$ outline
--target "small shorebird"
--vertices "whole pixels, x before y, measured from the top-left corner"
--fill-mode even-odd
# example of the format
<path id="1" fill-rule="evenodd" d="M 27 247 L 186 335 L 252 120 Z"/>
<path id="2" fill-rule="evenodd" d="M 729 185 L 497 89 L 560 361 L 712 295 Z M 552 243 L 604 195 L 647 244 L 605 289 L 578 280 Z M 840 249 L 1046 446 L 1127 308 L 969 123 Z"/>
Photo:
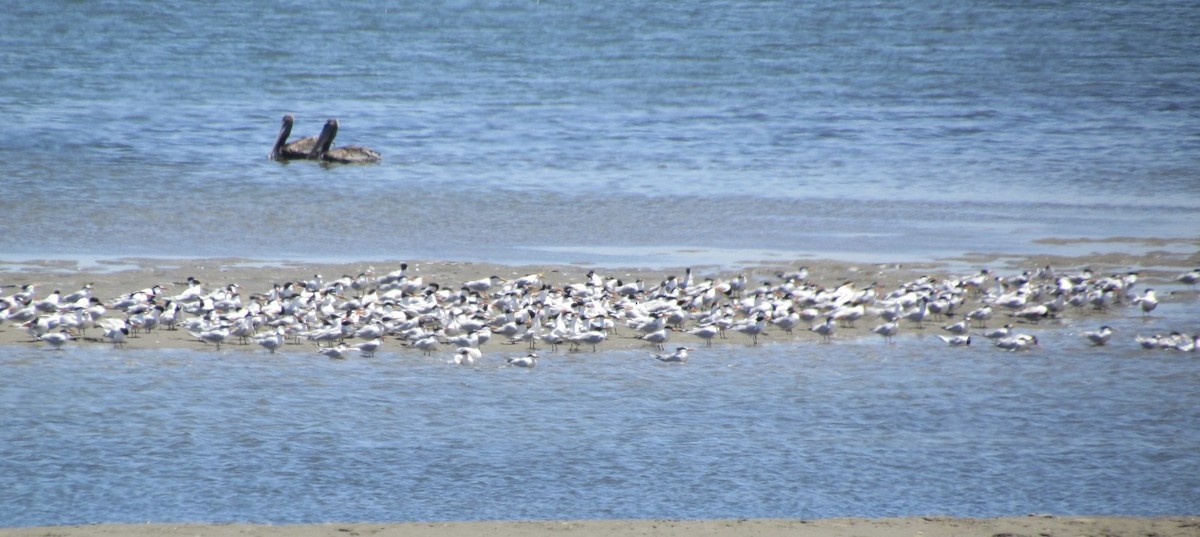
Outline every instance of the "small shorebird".
<path id="1" fill-rule="evenodd" d="M 1083 336 L 1095 345 L 1100 346 L 1105 345 L 1113 334 L 1113 329 L 1108 326 L 1103 326 L 1097 331 L 1087 331 L 1083 332 Z"/>
<path id="2" fill-rule="evenodd" d="M 466 282 L 462 285 L 471 291 L 481 293 L 486 292 L 494 286 L 499 284 L 502 280 L 498 276 L 494 275 L 487 278 L 480 279 Z"/>
<path id="3" fill-rule="evenodd" d="M 70 333 L 65 330 L 59 330 L 61 331 L 43 334 L 37 338 L 46 343 L 55 350 L 61 350 L 64 345 L 72 339 Z"/>
<path id="4" fill-rule="evenodd" d="M 1049 317 L 1050 315 L 1049 309 L 1044 305 L 1036 305 L 1034 306 L 1025 307 L 1014 313 L 1009 313 L 1008 316 L 1017 317 L 1023 319 L 1036 325 L 1041 319 Z"/>
<path id="5" fill-rule="evenodd" d="M 119 325 L 114 324 L 104 329 L 104 337 L 113 343 L 115 348 L 123 348 L 129 334 L 129 329 L 125 326 L 122 320 Z M 120 321 L 116 319 L 111 320 Z"/>
<path id="6" fill-rule="evenodd" d="M 977 323 L 979 328 L 986 328 L 986 321 L 992 318 L 993 314 L 993 309 L 989 306 L 984 306 L 971 311 L 967 314 L 968 318 Z"/>
<path id="7" fill-rule="evenodd" d="M 793 308 L 788 308 L 787 315 L 772 319 L 770 322 L 781 329 L 789 335 L 793 333 L 793 329 L 801 323 L 801 315 Z"/>
<path id="8" fill-rule="evenodd" d="M 512 357 L 507 359 L 508 364 L 516 367 L 529 368 L 536 367 L 538 355 L 535 353 L 531 353 L 527 355 L 519 357 Z"/>
<path id="9" fill-rule="evenodd" d="M 917 309 L 909 311 L 903 314 L 903 318 L 916 324 L 917 328 L 923 328 L 923 322 L 928 314 L 928 299 L 922 298 L 919 306 Z"/>
<path id="10" fill-rule="evenodd" d="M 220 346 L 230 334 L 230 332 L 227 326 L 220 326 L 220 327 L 208 329 L 199 332 L 191 331 L 188 333 L 204 343 L 214 343 L 219 352 Z"/>
<path id="11" fill-rule="evenodd" d="M 959 322 L 948 325 L 942 326 L 942 329 L 957 335 L 963 335 L 970 331 L 970 317 L 965 317 Z"/>
<path id="12" fill-rule="evenodd" d="M 1135 341 L 1145 349 L 1153 349 L 1158 348 L 1162 338 L 1158 334 L 1150 336 L 1143 336 L 1139 334 L 1135 336 Z"/>
<path id="13" fill-rule="evenodd" d="M 1036 337 L 1028 334 L 1017 334 L 1006 337 L 997 339 L 994 344 L 996 346 L 1009 351 L 1023 351 L 1038 345 L 1038 341 Z"/>
<path id="14" fill-rule="evenodd" d="M 653 357 L 660 361 L 665 362 L 680 363 L 687 362 L 688 358 L 688 352 L 695 350 L 694 348 L 684 347 L 678 347 L 672 354 L 652 354 Z"/>
<path id="15" fill-rule="evenodd" d="M 698 326 L 687 331 L 687 333 L 694 335 L 704 340 L 706 348 L 712 346 L 712 339 L 720 334 L 720 328 L 714 324 Z"/>
<path id="16" fill-rule="evenodd" d="M 334 347 L 319 348 L 318 353 L 332 359 L 344 359 L 346 353 L 350 348 L 346 344 L 342 343 Z"/>
<path id="17" fill-rule="evenodd" d="M 844 328 L 854 328 L 854 323 L 858 320 L 865 316 L 865 309 L 863 305 L 860 304 L 852 306 L 844 306 L 835 310 L 829 315 Z"/>
<path id="18" fill-rule="evenodd" d="M 972 337 L 968 335 L 960 335 L 952 336 L 938 335 L 936 336 L 950 346 L 953 347 L 970 346 Z"/>
<path id="19" fill-rule="evenodd" d="M 825 322 L 812 325 L 809 329 L 811 331 L 821 335 L 824 342 L 829 342 L 832 338 L 836 330 L 836 324 L 832 317 L 827 317 Z"/>
<path id="20" fill-rule="evenodd" d="M 754 322 L 749 322 L 732 327 L 737 331 L 750 336 L 753 345 L 758 345 L 758 336 L 764 332 L 766 317 L 761 315 L 756 318 Z"/>
<path id="21" fill-rule="evenodd" d="M 37 311 L 44 313 L 48 313 L 56 311 L 61 301 L 61 292 L 56 289 L 44 299 L 32 301 L 32 304 Z"/>
<path id="22" fill-rule="evenodd" d="M 591 345 L 595 353 L 597 349 L 597 345 L 607 339 L 606 332 L 593 330 L 574 335 L 568 336 L 568 339 L 576 350 L 582 345 Z"/>
<path id="23" fill-rule="evenodd" d="M 439 344 L 438 337 L 434 334 L 429 334 L 413 340 L 410 346 L 418 349 L 422 351 L 422 354 L 428 356 L 436 349 Z"/>
<path id="24" fill-rule="evenodd" d="M 381 337 L 377 337 L 370 341 L 359 343 L 353 346 L 352 348 L 356 348 L 363 357 L 373 357 L 375 353 L 382 345 L 382 335 Z"/>
<path id="25" fill-rule="evenodd" d="M 81 289 L 61 298 L 61 302 L 65 304 L 70 304 L 75 303 L 82 299 L 90 299 L 93 287 L 93 283 L 86 283 Z"/>
<path id="26" fill-rule="evenodd" d="M 1200 267 L 1198 269 L 1183 273 L 1177 276 L 1175 280 L 1190 287 L 1195 287 L 1200 281 Z"/>
<path id="27" fill-rule="evenodd" d="M 1200 345 L 1200 332 L 1190 337 L 1184 336 L 1173 343 L 1172 348 L 1175 350 L 1183 352 L 1194 352 Z"/>
<path id="28" fill-rule="evenodd" d="M 637 338 L 653 344 L 660 350 L 665 350 L 664 343 L 668 340 L 673 329 L 671 326 L 666 326 L 653 332 L 637 336 Z"/>
<path id="29" fill-rule="evenodd" d="M 987 331 L 979 334 L 988 339 L 994 340 L 1011 335 L 1013 324 L 1006 324 L 1004 327 Z"/>
<path id="30" fill-rule="evenodd" d="M 284 344 L 285 341 L 284 328 L 280 327 L 275 331 L 260 335 L 254 336 L 254 342 L 260 346 L 269 350 L 271 354 L 274 354 L 276 349 Z"/>
<path id="31" fill-rule="evenodd" d="M 892 320 L 892 321 L 876 326 L 871 330 L 872 332 L 880 335 L 884 338 L 885 342 L 891 342 L 894 337 L 898 332 L 898 320 Z"/>
<path id="32" fill-rule="evenodd" d="M 459 347 L 456 352 L 450 363 L 457 365 L 466 365 L 470 366 L 476 364 L 477 360 L 481 358 L 482 354 L 478 348 L 468 347 Z"/>
<path id="33" fill-rule="evenodd" d="M 1146 316 L 1157 307 L 1158 301 L 1154 289 L 1146 289 L 1141 297 L 1134 299 L 1134 303 L 1139 304 L 1144 316 Z"/>

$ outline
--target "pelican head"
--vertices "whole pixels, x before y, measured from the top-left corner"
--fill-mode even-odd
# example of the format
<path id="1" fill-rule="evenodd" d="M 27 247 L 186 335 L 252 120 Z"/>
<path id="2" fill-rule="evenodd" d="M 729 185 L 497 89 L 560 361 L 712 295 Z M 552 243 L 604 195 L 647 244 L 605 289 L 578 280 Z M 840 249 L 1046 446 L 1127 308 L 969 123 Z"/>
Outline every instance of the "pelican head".
<path id="1" fill-rule="evenodd" d="M 309 154 L 309 159 L 319 159 L 321 155 L 329 151 L 336 136 L 338 129 L 338 119 L 329 119 L 325 124 L 315 144 Z"/>
<path id="2" fill-rule="evenodd" d="M 283 156 L 283 149 L 290 135 L 294 122 L 293 116 L 289 114 L 285 114 L 282 118 L 281 123 L 281 127 L 276 140 L 268 157 L 273 160 L 280 160 Z"/>

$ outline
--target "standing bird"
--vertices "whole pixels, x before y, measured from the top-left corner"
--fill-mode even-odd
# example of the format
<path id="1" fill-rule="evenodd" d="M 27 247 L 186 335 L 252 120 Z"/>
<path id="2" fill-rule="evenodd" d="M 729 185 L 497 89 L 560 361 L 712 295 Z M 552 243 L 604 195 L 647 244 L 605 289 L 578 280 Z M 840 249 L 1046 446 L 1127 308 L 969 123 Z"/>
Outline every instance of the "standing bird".
<path id="1" fill-rule="evenodd" d="M 812 325 L 809 329 L 811 331 L 821 335 L 824 342 L 830 342 L 836 330 L 836 324 L 832 317 L 827 317 L 825 322 Z"/>
<path id="2" fill-rule="evenodd" d="M 971 311 L 967 315 L 968 318 L 977 323 L 978 328 L 986 328 L 986 321 L 992 318 L 993 314 L 993 310 L 991 306 L 984 306 Z"/>
<path id="3" fill-rule="evenodd" d="M 871 331 L 882 336 L 886 342 L 891 342 L 894 337 L 898 332 L 898 320 L 893 320 L 891 321 L 874 327 Z"/>
<path id="4" fill-rule="evenodd" d="M 269 350 L 271 354 L 274 354 L 276 349 L 283 345 L 285 341 L 284 328 L 281 327 L 275 331 L 259 335 L 253 337 L 255 343 Z"/>
<path id="5" fill-rule="evenodd" d="M 430 334 L 419 337 L 411 342 L 410 346 L 418 349 L 422 351 L 422 354 L 428 356 L 437 348 L 439 341 L 436 334 Z"/>
<path id="6" fill-rule="evenodd" d="M 765 328 L 766 316 L 759 315 L 752 324 L 749 322 L 735 326 L 734 329 L 739 332 L 750 336 L 752 341 L 752 345 L 758 345 L 758 336 L 764 332 Z"/>
<path id="7" fill-rule="evenodd" d="M 912 322 L 914 322 L 919 329 L 923 328 L 923 322 L 928 314 L 928 298 L 921 298 L 919 307 L 917 309 L 908 311 L 903 314 L 903 318 Z"/>
<path id="8" fill-rule="evenodd" d="M 1139 304 L 1144 316 L 1146 316 L 1158 306 L 1158 300 L 1153 289 L 1146 289 L 1142 296 L 1135 299 L 1134 302 Z"/>
<path id="9" fill-rule="evenodd" d="M 582 333 L 568 336 L 567 338 L 574 349 L 578 350 L 581 345 L 591 345 L 594 353 L 598 344 L 606 340 L 607 336 L 606 332 L 592 330 Z"/>
<path id="10" fill-rule="evenodd" d="M 100 322 L 100 326 L 104 329 L 104 337 L 113 343 L 115 348 L 123 348 L 124 345 L 129 335 L 129 330 L 124 320 L 120 319 L 105 319 Z"/>
<path id="11" fill-rule="evenodd" d="M 673 327 L 669 326 L 665 326 L 665 327 L 656 331 L 638 336 L 637 338 L 653 344 L 660 350 L 665 350 L 664 344 L 669 338 Z"/>
<path id="12" fill-rule="evenodd" d="M 959 322 L 948 325 L 942 326 L 942 329 L 957 335 L 963 335 L 970 331 L 970 317 L 965 317 Z"/>
<path id="13" fill-rule="evenodd" d="M 712 343 L 712 339 L 720 334 L 720 328 L 713 324 L 698 326 L 687 331 L 687 333 L 694 335 L 704 340 L 706 347 L 711 347 Z"/>
<path id="14" fill-rule="evenodd" d="M 55 350 L 61 350 L 64 345 L 72 339 L 70 333 L 65 330 L 59 330 L 61 331 L 44 334 L 38 337 L 38 339 L 47 343 Z"/>
<path id="15" fill-rule="evenodd" d="M 373 340 L 356 344 L 351 348 L 356 348 L 363 357 L 373 357 L 375 353 L 382 345 L 382 337 L 375 337 Z"/>
<path id="16" fill-rule="evenodd" d="M 220 346 L 230 334 L 230 330 L 226 325 L 221 327 L 204 330 L 200 332 L 189 331 L 189 334 L 204 343 L 214 343 L 216 346 L 216 350 L 220 351 Z"/>
<path id="17" fill-rule="evenodd" d="M 784 330 L 788 334 L 792 334 L 794 328 L 800 324 L 801 318 L 794 308 L 789 308 L 787 311 L 787 315 L 775 318 L 770 321 L 772 324 Z"/>

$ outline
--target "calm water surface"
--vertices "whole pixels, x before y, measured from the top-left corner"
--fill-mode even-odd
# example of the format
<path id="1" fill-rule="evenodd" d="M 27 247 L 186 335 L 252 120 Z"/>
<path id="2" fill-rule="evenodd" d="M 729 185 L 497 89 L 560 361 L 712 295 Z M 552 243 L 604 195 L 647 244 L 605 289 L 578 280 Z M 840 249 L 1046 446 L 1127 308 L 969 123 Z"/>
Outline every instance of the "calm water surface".
<path id="1" fill-rule="evenodd" d="M 246 521 L 286 523 L 338 520 L 409 520 L 887 516 L 930 514 L 989 516 L 1035 512 L 1149 514 L 1195 513 L 1200 490 L 1200 387 L 1196 357 L 1178 353 L 1135 353 L 1126 344 L 1094 350 L 1074 343 L 1079 335 L 1065 333 L 1042 344 L 1063 349 L 1015 355 L 984 346 L 951 353 L 930 337 L 909 337 L 890 347 L 875 339 L 826 345 L 771 344 L 755 348 L 734 346 L 703 350 L 686 366 L 660 366 L 640 351 L 548 355 L 533 371 L 501 368 L 502 358 L 492 353 L 478 369 L 464 369 L 408 353 L 382 353 L 378 358 L 333 361 L 299 350 L 275 356 L 240 352 L 5 349 L 0 355 L 6 378 L 0 394 L 0 522 L 5 526 L 110 521 Z"/>
<path id="2" fill-rule="evenodd" d="M 9 257 L 61 254 L 463 259 L 508 262 L 578 261 L 640 264 L 647 256 L 603 255 L 631 247 L 731 249 L 797 254 L 921 258 L 972 251 L 1029 253 L 1051 249 L 1031 242 L 1039 237 L 1193 237 L 1200 221 L 1200 13 L 1191 2 L 1069 2 L 1024 6 L 982 2 L 748 2 L 720 0 L 673 3 L 484 1 L 416 3 L 344 2 L 336 5 L 162 2 L 149 6 L 112 1 L 31 3 L 0 12 L 0 105 L 10 142 L 0 147 L 5 225 L 0 251 Z M 374 146 L 386 155 L 380 166 L 323 168 L 307 163 L 283 165 L 264 159 L 284 112 L 298 116 L 296 135 L 314 134 L 327 116 L 341 118 L 339 142 Z"/>

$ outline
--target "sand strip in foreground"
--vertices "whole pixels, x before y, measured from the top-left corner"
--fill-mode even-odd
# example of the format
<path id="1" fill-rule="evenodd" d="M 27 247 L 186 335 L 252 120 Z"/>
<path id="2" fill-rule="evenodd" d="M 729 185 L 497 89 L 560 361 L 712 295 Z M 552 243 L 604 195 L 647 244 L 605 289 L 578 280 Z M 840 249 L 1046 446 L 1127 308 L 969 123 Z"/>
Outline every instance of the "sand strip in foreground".
<path id="1" fill-rule="evenodd" d="M 373 524 L 367 523 L 336 523 L 276 526 L 241 524 L 162 524 L 61 526 L 0 529 L 0 537 L 60 536 L 64 537 L 133 536 L 172 536 L 177 535 L 222 537 L 245 536 L 291 536 L 296 537 L 349 536 L 461 537 L 479 535 L 491 537 L 535 537 L 541 535 L 599 537 L 644 535 L 657 536 L 814 536 L 818 537 L 919 535 L 924 537 L 979 536 L 1127 536 L 1194 537 L 1200 534 L 1200 517 L 1060 517 L 1044 515 L 1032 515 L 1024 517 L 984 518 L 917 517 L 880 519 L 848 518 L 807 520 L 775 519 L 686 521 L 676 520 L 626 520 L 416 523 Z"/>

